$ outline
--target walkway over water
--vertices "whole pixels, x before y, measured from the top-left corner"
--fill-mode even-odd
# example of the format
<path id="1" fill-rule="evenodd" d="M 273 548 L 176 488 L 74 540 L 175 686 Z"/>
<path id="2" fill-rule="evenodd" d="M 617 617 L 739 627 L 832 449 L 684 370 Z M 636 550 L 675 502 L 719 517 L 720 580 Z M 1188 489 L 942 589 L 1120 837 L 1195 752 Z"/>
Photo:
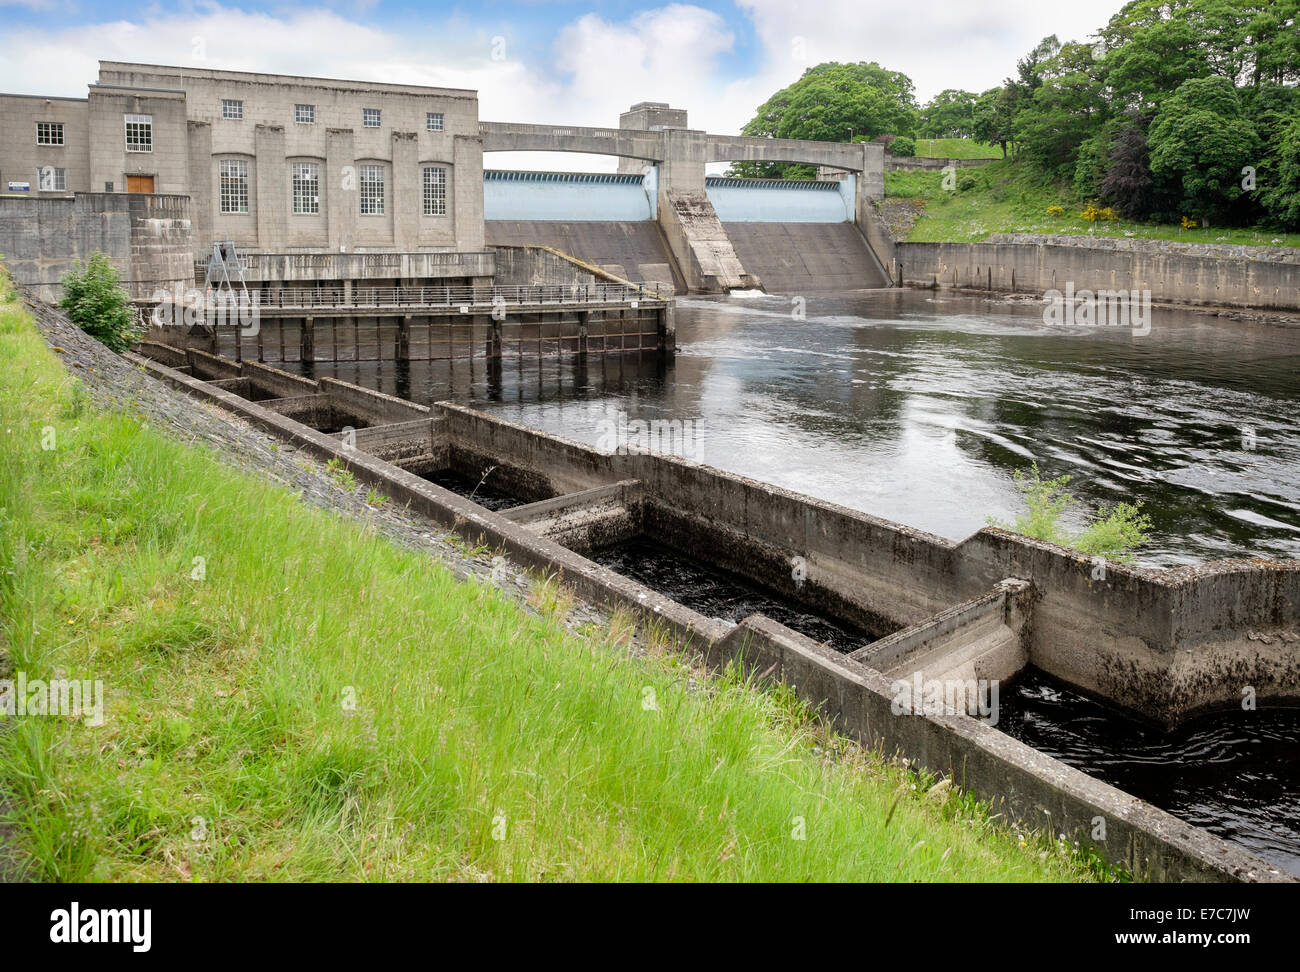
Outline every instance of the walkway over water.
<path id="1" fill-rule="evenodd" d="M 591 286 L 441 287 L 339 287 L 251 289 L 244 295 L 236 293 L 203 295 L 198 289 L 186 292 L 180 301 L 163 301 L 163 315 L 171 312 L 167 304 L 177 304 L 211 316 L 255 311 L 262 316 L 294 316 L 309 311 L 356 316 L 388 315 L 417 312 L 507 315 L 542 310 L 581 310 L 665 305 L 665 297 L 655 285 L 596 284 Z"/>

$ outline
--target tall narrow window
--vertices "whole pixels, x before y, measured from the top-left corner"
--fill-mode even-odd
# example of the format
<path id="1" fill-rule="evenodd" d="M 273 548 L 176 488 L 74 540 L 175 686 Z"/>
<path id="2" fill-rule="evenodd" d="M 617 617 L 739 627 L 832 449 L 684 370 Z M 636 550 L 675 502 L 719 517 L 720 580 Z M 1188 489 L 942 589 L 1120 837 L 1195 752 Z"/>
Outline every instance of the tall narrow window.
<path id="1" fill-rule="evenodd" d="M 249 169 L 247 160 L 220 160 L 220 209 L 222 213 L 248 213 L 248 189 Z"/>
<path id="2" fill-rule="evenodd" d="M 295 104 L 295 122 L 302 124 L 313 124 L 315 121 L 315 105 L 309 104 Z"/>
<path id="3" fill-rule="evenodd" d="M 226 119 L 239 120 L 243 118 L 243 100 L 222 99 L 222 117 Z"/>
<path id="4" fill-rule="evenodd" d="M 445 166 L 426 166 L 423 170 L 423 212 L 425 216 L 446 216 L 446 191 L 447 171 Z"/>
<path id="5" fill-rule="evenodd" d="M 152 138 L 152 116 L 144 114 L 126 114 L 125 119 L 125 147 L 127 152 L 152 152 L 153 145 Z"/>
<path id="6" fill-rule="evenodd" d="M 310 214 L 314 215 L 319 213 L 319 187 L 318 166 L 313 163 L 292 163 L 293 210 L 294 214 Z"/>
<path id="7" fill-rule="evenodd" d="M 365 215 L 383 215 L 385 211 L 384 165 L 361 165 L 360 170 L 360 214 Z"/>
<path id="8" fill-rule="evenodd" d="M 37 145 L 64 145 L 64 123 L 42 122 L 37 122 Z"/>
<path id="9" fill-rule="evenodd" d="M 381 110 L 378 108 L 363 108 L 363 127 L 372 128 L 380 127 L 381 121 Z"/>
<path id="10" fill-rule="evenodd" d="M 428 112 L 426 115 L 426 129 L 429 131 L 444 131 L 444 115 L 440 112 Z"/>

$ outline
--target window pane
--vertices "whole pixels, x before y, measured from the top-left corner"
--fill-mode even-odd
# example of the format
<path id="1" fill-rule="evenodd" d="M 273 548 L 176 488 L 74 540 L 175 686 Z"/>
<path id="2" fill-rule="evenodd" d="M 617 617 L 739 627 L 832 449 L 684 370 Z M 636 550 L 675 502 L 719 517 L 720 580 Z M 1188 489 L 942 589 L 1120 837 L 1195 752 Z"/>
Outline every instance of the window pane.
<path id="1" fill-rule="evenodd" d="M 443 113 L 428 112 L 426 116 L 426 128 L 430 131 L 442 131 L 444 128 L 444 118 Z"/>
<path id="2" fill-rule="evenodd" d="M 126 151 L 152 152 L 152 115 L 126 114 L 125 119 Z"/>
<path id="3" fill-rule="evenodd" d="M 379 127 L 381 123 L 381 111 L 377 108 L 363 108 L 363 127 Z"/>
<path id="4" fill-rule="evenodd" d="M 222 117 L 229 119 L 243 119 L 243 100 L 222 99 Z"/>
<path id="5" fill-rule="evenodd" d="M 298 123 L 309 124 L 314 123 L 314 105 L 306 104 L 295 104 L 295 121 Z"/>
<path id="6" fill-rule="evenodd" d="M 220 197 L 221 213 L 248 213 L 248 162 L 244 160 L 220 160 Z"/>
<path id="7" fill-rule="evenodd" d="M 425 216 L 439 216 L 446 215 L 446 168 L 442 166 L 430 166 L 423 169 L 423 211 Z"/>
<path id="8" fill-rule="evenodd" d="M 365 215 L 383 215 L 385 211 L 384 167 L 380 165 L 362 165 L 361 169 L 360 190 L 360 214 Z"/>
<path id="9" fill-rule="evenodd" d="M 293 208 L 294 214 L 319 214 L 319 189 L 318 166 L 312 163 L 294 163 L 292 167 Z"/>
<path id="10" fill-rule="evenodd" d="M 37 143 L 44 145 L 64 145 L 64 123 L 37 122 Z"/>

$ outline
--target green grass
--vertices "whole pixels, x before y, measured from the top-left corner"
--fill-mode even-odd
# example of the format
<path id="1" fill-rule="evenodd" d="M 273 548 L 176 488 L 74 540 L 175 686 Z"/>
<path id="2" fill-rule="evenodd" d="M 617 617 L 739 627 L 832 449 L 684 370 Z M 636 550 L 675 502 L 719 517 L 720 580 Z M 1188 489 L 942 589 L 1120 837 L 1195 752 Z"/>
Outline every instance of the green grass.
<path id="1" fill-rule="evenodd" d="M 929 158 L 976 159 L 1002 159 L 1002 151 L 1000 147 L 980 142 L 970 138 L 951 138 L 933 139 L 915 138 L 917 156 Z"/>
<path id="2" fill-rule="evenodd" d="M 954 192 L 942 189 L 942 172 L 901 171 L 885 173 L 885 196 L 923 201 L 926 210 L 906 239 L 911 242 L 977 242 L 995 233 L 1087 234 L 1092 230 L 1096 235 L 1170 240 L 1189 242 L 1300 246 L 1300 234 L 1289 234 L 1262 228 L 1200 228 L 1185 230 L 1176 225 L 1145 224 L 1124 220 L 1091 224 L 1079 216 L 1087 202 L 1077 198 L 1072 191 L 1036 176 L 1028 167 L 1009 159 L 955 172 L 959 187 L 966 179 L 975 183 L 972 187 Z M 1047 215 L 1048 206 L 1063 206 L 1065 215 L 1055 217 Z"/>
<path id="3" fill-rule="evenodd" d="M 235 471 L 208 450 L 146 428 L 131 414 L 98 412 L 11 300 L 0 304 L 0 634 L 7 675 L 103 679 L 106 721 L 98 729 L 72 719 L 25 715 L 0 726 L 0 800 L 31 879 L 90 880 L 1080 880 L 1100 872 L 1089 860 L 1050 837 L 1002 830 L 974 800 L 846 744 L 812 719 L 787 689 L 760 690 L 733 674 L 706 680 L 663 646 L 640 658 L 627 653 L 628 618 L 577 635 L 561 624 L 571 597 L 554 583 L 537 584 L 530 613 L 486 585 L 460 581 L 433 559 L 394 544 L 354 521 L 322 512 L 268 481 Z M 39 446 L 46 429 L 55 430 L 55 449 Z"/>

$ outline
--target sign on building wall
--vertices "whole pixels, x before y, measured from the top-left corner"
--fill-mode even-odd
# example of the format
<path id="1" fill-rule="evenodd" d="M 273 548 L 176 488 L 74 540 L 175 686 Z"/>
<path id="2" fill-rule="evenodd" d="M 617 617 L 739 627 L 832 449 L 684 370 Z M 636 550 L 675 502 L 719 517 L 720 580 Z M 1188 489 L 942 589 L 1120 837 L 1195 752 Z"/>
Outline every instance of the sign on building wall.
<path id="1" fill-rule="evenodd" d="M 8 184 L 8 191 L 13 192 L 29 192 L 31 187 L 29 182 L 20 182 L 10 181 Z"/>

